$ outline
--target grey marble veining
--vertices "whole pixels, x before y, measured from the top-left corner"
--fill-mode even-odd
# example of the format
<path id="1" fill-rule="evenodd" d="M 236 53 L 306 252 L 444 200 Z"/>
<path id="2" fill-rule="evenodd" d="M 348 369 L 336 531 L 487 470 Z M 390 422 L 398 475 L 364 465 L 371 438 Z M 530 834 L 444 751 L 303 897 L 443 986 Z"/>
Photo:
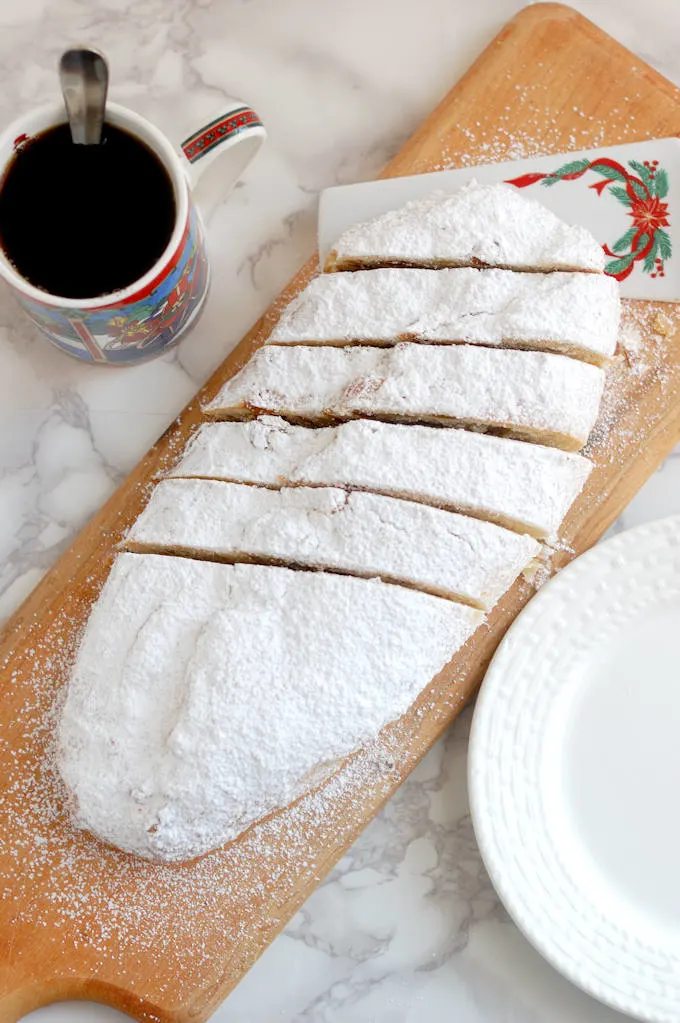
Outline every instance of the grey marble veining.
<path id="1" fill-rule="evenodd" d="M 521 3 L 515 0 L 340 0 L 0 0 L 0 122 L 56 95 L 56 58 L 74 40 L 101 45 L 111 58 L 112 97 L 149 117 L 177 141 L 218 110 L 226 95 L 242 96 L 260 112 L 270 132 L 268 146 L 229 199 L 211 211 L 209 238 L 215 285 L 201 324 L 178 350 L 140 368 L 116 371 L 80 365 L 56 352 L 28 324 L 3 289 L 0 293 L 0 617 L 12 611 L 314 248 L 316 195 L 323 186 L 373 177 Z M 524 940 L 501 909 L 480 862 L 467 809 L 465 766 L 469 717 L 467 712 L 385 808 L 214 1017 L 218 1023 L 612 1023 L 620 1017 L 588 999 L 551 970 Z M 673 0 L 644 5 L 635 0 L 583 0 L 575 5 L 670 78 L 679 83 L 680 4 Z M 680 457 L 669 458 L 625 512 L 618 529 L 680 510 Z M 29 1017 L 36 1023 L 110 1023 L 123 1018 L 109 1009 L 81 1004 L 46 1007 Z"/>

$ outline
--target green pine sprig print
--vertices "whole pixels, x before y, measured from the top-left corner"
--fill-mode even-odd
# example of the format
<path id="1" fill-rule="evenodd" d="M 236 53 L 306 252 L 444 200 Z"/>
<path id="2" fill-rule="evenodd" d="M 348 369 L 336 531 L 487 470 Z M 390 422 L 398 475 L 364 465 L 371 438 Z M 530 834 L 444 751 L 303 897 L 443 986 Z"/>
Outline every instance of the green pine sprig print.
<path id="1" fill-rule="evenodd" d="M 661 201 L 668 195 L 669 185 L 667 170 L 659 167 L 658 161 L 629 161 L 627 167 L 607 157 L 592 161 L 586 159 L 572 160 L 553 172 L 526 174 L 506 182 L 520 188 L 539 183 L 545 187 L 552 187 L 561 182 L 578 180 L 588 172 L 594 172 L 600 179 L 588 186 L 601 195 L 607 190 L 626 210 L 626 214 L 632 219 L 632 225 L 611 246 L 603 245 L 606 255 L 612 257 L 605 267 L 605 272 L 620 281 L 628 277 L 638 261 L 642 264 L 642 270 L 653 278 L 664 277 L 665 264 L 672 254 L 671 238 L 666 229 L 670 225 L 668 204 Z"/>

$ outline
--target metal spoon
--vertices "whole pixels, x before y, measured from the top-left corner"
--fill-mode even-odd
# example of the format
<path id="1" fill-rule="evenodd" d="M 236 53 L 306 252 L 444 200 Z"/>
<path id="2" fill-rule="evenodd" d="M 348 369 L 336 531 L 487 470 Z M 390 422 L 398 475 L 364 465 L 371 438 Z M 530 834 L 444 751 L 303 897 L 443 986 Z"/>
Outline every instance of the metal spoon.
<path id="1" fill-rule="evenodd" d="M 101 139 L 108 86 L 108 66 L 104 55 L 96 49 L 76 47 L 64 52 L 59 63 L 60 82 L 69 122 L 73 144 L 98 145 Z"/>

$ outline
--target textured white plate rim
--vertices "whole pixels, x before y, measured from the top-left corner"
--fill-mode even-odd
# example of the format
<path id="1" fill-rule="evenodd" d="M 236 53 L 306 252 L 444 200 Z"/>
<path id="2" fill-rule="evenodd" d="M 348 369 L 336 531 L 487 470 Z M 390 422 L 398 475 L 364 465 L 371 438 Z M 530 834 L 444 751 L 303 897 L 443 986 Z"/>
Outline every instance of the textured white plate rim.
<path id="1" fill-rule="evenodd" d="M 543 908 L 527 901 L 525 887 L 508 854 L 508 843 L 515 840 L 515 852 L 517 835 L 510 836 L 503 808 L 490 802 L 485 787 L 495 773 L 507 777 L 509 762 L 493 756 L 489 740 L 494 725 L 497 733 L 504 706 L 508 706 L 507 692 L 499 703 L 501 690 L 517 684 L 517 668 L 527 644 L 539 637 L 542 624 L 558 606 L 564 612 L 565 594 L 577 618 L 583 605 L 573 599 L 591 592 L 606 573 L 623 580 L 637 568 L 647 570 L 656 557 L 663 568 L 668 567 L 680 595 L 680 559 L 671 556 L 680 549 L 680 516 L 672 516 L 628 530 L 602 543 L 582 555 L 550 580 L 534 597 L 512 625 L 493 656 L 478 698 L 471 728 L 468 764 L 469 801 L 473 826 L 484 863 L 496 891 L 518 928 L 546 961 L 586 993 L 617 1010 L 650 1023 L 678 1023 L 680 1000 L 680 975 L 675 958 L 655 991 L 641 989 L 640 978 L 650 980 L 645 972 L 634 974 L 622 991 L 620 966 L 614 958 L 607 959 L 606 941 L 589 947 L 585 936 L 581 947 L 565 945 L 562 930 L 539 916 Z M 546 886 L 546 903 L 552 902 L 553 892 Z M 543 864 L 530 863 L 531 874 Z M 643 941 L 640 947 L 646 953 L 651 946 Z M 520 828 L 528 825 L 527 818 L 520 818 Z M 556 907 L 548 905 L 547 920 Z M 515 864 L 526 854 L 522 847 Z M 630 953 L 630 945 L 622 953 L 622 959 Z M 659 949 L 666 940 L 659 936 Z M 522 867 L 524 879 L 529 872 Z"/>

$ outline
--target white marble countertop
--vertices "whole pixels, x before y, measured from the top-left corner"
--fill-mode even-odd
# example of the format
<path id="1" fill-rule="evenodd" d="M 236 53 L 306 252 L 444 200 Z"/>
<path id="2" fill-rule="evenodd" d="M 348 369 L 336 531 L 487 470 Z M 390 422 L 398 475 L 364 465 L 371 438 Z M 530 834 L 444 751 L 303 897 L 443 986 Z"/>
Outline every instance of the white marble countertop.
<path id="1" fill-rule="evenodd" d="M 242 96 L 260 112 L 271 134 L 266 149 L 231 198 L 215 210 L 208 229 L 215 281 L 208 309 L 196 331 L 173 353 L 139 368 L 115 371 L 84 366 L 58 353 L 31 328 L 3 290 L 0 302 L 0 616 L 12 611 L 314 248 L 316 193 L 326 185 L 370 178 L 376 173 L 522 2 L 515 0 L 281 0 L 0 0 L 0 123 L 56 94 L 56 59 L 66 44 L 80 40 L 101 46 L 111 58 L 113 97 L 146 115 L 175 137 L 192 117 L 196 125 L 228 94 Z M 579 993 L 544 964 L 504 915 L 480 862 L 467 809 L 465 778 L 467 715 L 463 716 L 394 798 L 213 1018 L 220 1023 L 446 1023 L 611 1023 L 620 1017 Z M 680 5 L 674 0 L 644 5 L 635 0 L 582 0 L 575 5 L 674 81 L 680 82 Z M 623 515 L 623 526 L 680 511 L 680 458 L 670 458 Z M 82 1004 L 47 1007 L 29 1017 L 35 1023 L 111 1023 L 124 1017 L 100 1006 Z"/>

